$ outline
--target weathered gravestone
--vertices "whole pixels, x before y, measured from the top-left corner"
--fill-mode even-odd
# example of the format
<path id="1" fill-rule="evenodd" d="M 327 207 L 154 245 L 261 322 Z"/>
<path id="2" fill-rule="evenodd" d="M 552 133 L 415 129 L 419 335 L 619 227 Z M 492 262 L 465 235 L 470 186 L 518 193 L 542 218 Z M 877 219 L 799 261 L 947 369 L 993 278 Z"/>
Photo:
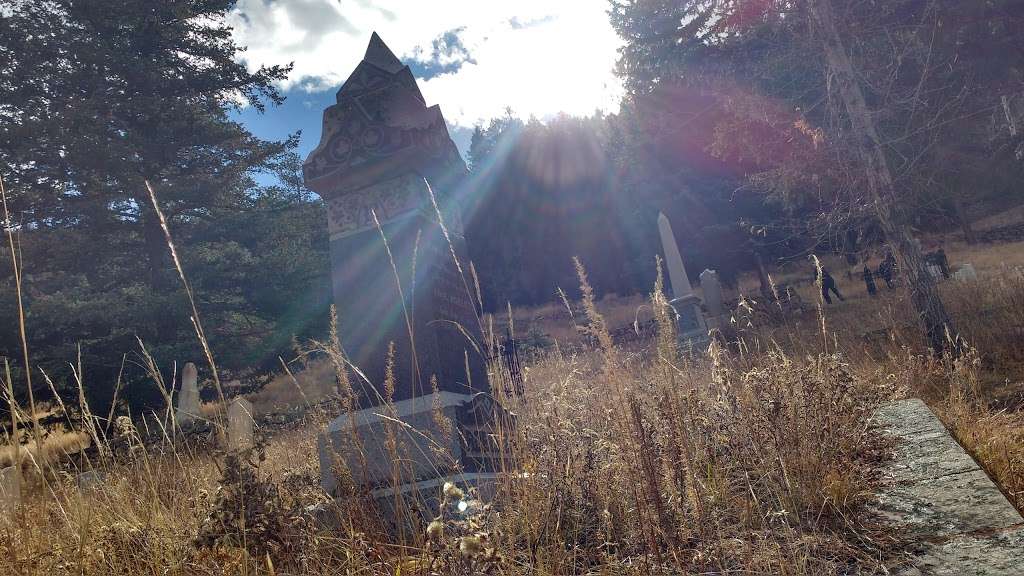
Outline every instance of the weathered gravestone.
<path id="1" fill-rule="evenodd" d="M 354 379 L 359 410 L 331 422 L 319 442 L 323 484 L 329 492 L 337 486 L 337 465 L 344 465 L 355 481 L 373 485 L 394 484 L 393 461 L 385 446 L 388 433 L 397 434 L 404 446 L 400 458 L 406 470 L 400 482 L 412 482 L 475 466 L 471 461 L 447 462 L 432 449 L 440 447 L 458 459 L 470 454 L 458 431 L 445 437 L 432 415 L 431 378 L 436 376 L 441 412 L 454 423 L 473 406 L 474 393 L 489 392 L 485 360 L 471 340 L 482 342 L 481 329 L 468 285 L 454 260 L 467 261 L 457 201 L 467 195 L 467 169 L 447 131 L 439 106 L 427 106 L 412 74 L 374 33 L 363 59 L 337 93 L 337 103 L 325 109 L 321 142 L 304 163 L 305 184 L 320 195 L 327 205 L 333 287 L 341 344 L 349 360 L 366 376 Z M 389 345 L 394 344 L 393 409 L 384 410 L 385 378 Z M 396 419 L 404 423 L 389 432 Z"/>
<path id="2" fill-rule="evenodd" d="M 334 301 L 338 311 L 340 337 L 347 356 L 365 374 L 377 391 L 364 390 L 362 404 L 377 404 L 383 389 L 388 344 L 395 343 L 395 400 L 403 400 L 430 393 L 430 377 L 436 374 L 441 390 L 463 393 L 487 389 L 485 362 L 455 324 L 479 339 L 480 328 L 469 292 L 452 257 L 452 250 L 465 262 L 464 240 L 457 208 L 458 195 L 464 191 L 466 167 L 450 137 L 439 107 L 426 105 L 409 68 L 403 65 L 374 33 L 364 58 L 337 93 L 337 103 L 325 109 L 321 142 L 304 163 L 305 184 L 322 196 L 327 206 Z M 451 246 L 439 224 L 434 199 L 444 218 Z M 432 200 L 427 180 L 435 193 Z"/>
<path id="3" fill-rule="evenodd" d="M 693 292 L 670 222 L 664 213 L 659 213 L 658 226 L 673 296 L 670 303 L 678 315 L 677 323 L 681 342 L 693 345 L 700 344 L 706 341 L 708 337 L 706 324 L 700 306 L 700 300 Z"/>
<path id="4" fill-rule="evenodd" d="M 231 450 L 243 450 L 254 447 L 254 431 L 253 404 L 248 400 L 238 396 L 230 404 L 227 411 L 228 421 L 228 440 Z"/>
<path id="5" fill-rule="evenodd" d="M 722 287 L 716 271 L 707 269 L 700 274 L 700 278 L 704 299 L 704 304 L 708 314 L 707 323 L 709 328 L 719 328 L 724 311 Z"/>
<path id="6" fill-rule="evenodd" d="M 15 466 L 10 466 L 0 469 L 0 512 L 7 513 L 11 512 L 20 504 L 21 498 L 21 493 L 20 470 Z"/>
<path id="7" fill-rule="evenodd" d="M 181 379 L 181 388 L 178 393 L 175 417 L 176 422 L 180 426 L 186 425 L 201 417 L 201 404 L 198 383 L 198 372 L 196 367 L 193 363 L 189 362 L 183 368 Z"/>

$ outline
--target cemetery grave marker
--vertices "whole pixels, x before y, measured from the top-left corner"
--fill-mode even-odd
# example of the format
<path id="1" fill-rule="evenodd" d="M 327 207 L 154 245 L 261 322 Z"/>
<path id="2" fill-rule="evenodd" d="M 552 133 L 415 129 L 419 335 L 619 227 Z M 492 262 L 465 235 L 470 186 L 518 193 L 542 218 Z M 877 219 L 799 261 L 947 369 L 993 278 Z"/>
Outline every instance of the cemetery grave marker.
<path id="1" fill-rule="evenodd" d="M 966 263 L 959 267 L 957 271 L 953 275 L 954 279 L 962 282 L 977 281 L 977 274 L 972 264 Z"/>
<path id="2" fill-rule="evenodd" d="M 181 388 L 178 393 L 177 403 L 175 417 L 178 426 L 183 426 L 188 424 L 201 417 L 201 404 L 198 383 L 198 372 L 195 364 L 188 362 L 183 369 L 181 379 Z"/>
<path id="3" fill-rule="evenodd" d="M 482 331 L 468 285 L 456 260 L 467 262 L 458 202 L 468 191 L 467 168 L 449 134 L 439 106 L 427 106 L 412 73 L 374 33 L 362 60 L 337 93 L 336 103 L 324 110 L 322 140 L 304 163 L 304 183 L 322 197 L 327 207 L 333 289 L 341 343 L 349 360 L 367 377 L 354 379 L 359 410 L 333 420 L 319 439 L 322 484 L 329 493 L 338 486 L 337 468 L 344 465 L 355 482 L 402 491 L 391 474 L 396 465 L 403 470 L 399 484 L 427 481 L 469 470 L 490 475 L 492 457 L 480 459 L 473 445 L 478 434 L 487 451 L 497 450 L 485 432 L 506 415 L 500 407 L 487 401 L 491 390 L 485 364 Z M 389 347 L 394 345 L 393 397 L 387 402 L 384 386 Z M 458 427 L 454 432 L 441 429 L 434 417 L 435 404 L 430 381 L 437 377 L 437 410 Z M 388 434 L 395 434 L 403 445 L 399 463 L 394 461 L 384 445 Z M 476 424 L 464 420 L 468 412 L 484 420 Z M 454 457 L 453 462 L 437 456 L 439 451 Z"/>
<path id="4" fill-rule="evenodd" d="M 708 316 L 707 321 L 709 328 L 716 328 L 721 325 L 722 316 L 725 312 L 723 302 L 723 296 L 722 287 L 717 274 L 715 270 L 706 269 L 700 275 L 701 286 L 704 298 L 704 305 L 708 312 Z"/>
<path id="5" fill-rule="evenodd" d="M 0 470 L 0 512 L 7 513 L 11 512 L 19 506 L 21 501 L 21 491 L 20 470 L 15 466 L 8 466 Z"/>
<path id="6" fill-rule="evenodd" d="M 700 300 L 693 292 L 684 265 L 670 222 L 664 213 L 659 213 L 658 222 L 659 232 L 662 244 L 673 297 L 670 303 L 678 315 L 677 323 L 680 341 L 692 344 L 700 344 L 708 340 L 707 327 L 700 306 Z"/>
<path id="7" fill-rule="evenodd" d="M 253 405 L 249 400 L 237 396 L 230 404 L 228 408 L 228 440 L 231 450 L 244 450 L 254 446 L 254 430 Z"/>

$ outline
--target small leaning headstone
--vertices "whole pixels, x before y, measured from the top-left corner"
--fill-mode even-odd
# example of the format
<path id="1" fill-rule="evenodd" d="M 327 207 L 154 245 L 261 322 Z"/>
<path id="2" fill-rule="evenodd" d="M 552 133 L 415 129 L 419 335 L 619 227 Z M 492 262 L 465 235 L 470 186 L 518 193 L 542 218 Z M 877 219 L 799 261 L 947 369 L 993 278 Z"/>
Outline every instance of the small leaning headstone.
<path id="1" fill-rule="evenodd" d="M 193 363 L 189 362 L 183 368 L 181 380 L 181 388 L 178 394 L 175 418 L 179 426 L 189 424 L 201 416 L 201 406 L 198 384 L 198 372 L 196 367 Z"/>
<path id="2" fill-rule="evenodd" d="M 0 469 L 0 511 L 5 512 L 13 511 L 20 503 L 21 499 L 20 475 L 19 470 L 16 466 L 10 466 Z"/>
<path id="3" fill-rule="evenodd" d="M 254 429 L 253 406 L 251 402 L 244 398 L 238 397 L 231 402 L 228 409 L 228 442 L 231 450 L 244 450 L 250 448 L 254 445 Z"/>

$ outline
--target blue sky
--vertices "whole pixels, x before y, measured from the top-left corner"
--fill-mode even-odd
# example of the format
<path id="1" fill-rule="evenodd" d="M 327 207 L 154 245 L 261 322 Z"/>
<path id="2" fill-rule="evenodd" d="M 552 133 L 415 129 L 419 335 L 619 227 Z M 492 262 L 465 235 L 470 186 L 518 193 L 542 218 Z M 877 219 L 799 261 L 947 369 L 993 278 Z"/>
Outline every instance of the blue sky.
<path id="1" fill-rule="evenodd" d="M 617 111 L 622 92 L 621 83 L 612 72 L 620 42 L 608 23 L 606 0 L 523 0 L 499 3 L 485 0 L 240 0 L 231 18 L 236 41 L 247 49 L 241 59 L 251 68 L 266 65 L 294 63 L 293 74 L 281 87 L 287 102 L 262 114 L 246 108 L 238 116 L 259 137 L 279 139 L 301 129 L 300 154 L 305 156 L 319 141 L 322 110 L 333 102 L 335 92 L 362 57 L 372 31 L 377 31 L 392 50 L 412 69 L 429 104 L 440 104 L 455 142 L 465 152 L 473 126 L 503 114 L 507 107 L 520 117 L 546 119 L 561 113 L 577 115 Z"/>

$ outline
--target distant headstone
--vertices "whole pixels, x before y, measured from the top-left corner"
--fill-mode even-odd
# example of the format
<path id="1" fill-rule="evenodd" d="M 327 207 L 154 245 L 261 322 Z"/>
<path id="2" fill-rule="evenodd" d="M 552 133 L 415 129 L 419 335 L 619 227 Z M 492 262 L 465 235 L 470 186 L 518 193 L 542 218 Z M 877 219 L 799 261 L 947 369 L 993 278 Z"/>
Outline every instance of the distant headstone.
<path id="1" fill-rule="evenodd" d="M 937 280 L 943 278 L 942 270 L 938 265 L 934 264 L 927 264 L 926 268 L 928 272 L 932 278 Z"/>
<path id="2" fill-rule="evenodd" d="M 704 299 L 704 304 L 710 317 L 718 318 L 724 314 L 722 287 L 716 271 L 707 269 L 701 273 L 700 278 Z"/>
<path id="3" fill-rule="evenodd" d="M 6 513 L 12 511 L 20 505 L 21 499 L 21 491 L 20 470 L 15 466 L 10 466 L 0 469 L 0 512 Z"/>
<path id="4" fill-rule="evenodd" d="M 250 448 L 254 445 L 254 431 L 253 404 L 248 400 L 239 396 L 230 403 L 228 410 L 228 440 L 231 450 L 244 450 Z"/>
<path id="5" fill-rule="evenodd" d="M 691 296 L 693 292 L 670 222 L 664 213 L 659 213 L 658 220 L 659 232 L 662 244 L 672 292 L 674 300 Z"/>
<path id="6" fill-rule="evenodd" d="M 977 280 L 977 275 L 973 265 L 969 263 L 965 263 L 959 267 L 959 268 L 953 275 L 954 279 L 962 282 L 973 281 Z"/>
<path id="7" fill-rule="evenodd" d="M 181 388 L 178 393 L 177 403 L 175 417 L 176 421 L 179 426 L 188 424 L 196 419 L 201 417 L 201 404 L 198 385 L 198 372 L 196 366 L 190 362 L 183 367 L 181 381 Z"/>
<path id="8" fill-rule="evenodd" d="M 685 342 L 699 343 L 707 339 L 707 327 L 700 306 L 700 301 L 694 294 L 688 278 L 680 252 L 670 222 L 664 213 L 660 213 L 658 219 L 658 225 L 673 295 L 674 299 L 670 303 L 678 315 L 677 322 L 680 339 Z"/>
<path id="9" fill-rule="evenodd" d="M 360 400 L 360 406 L 377 405 L 381 400 L 389 343 L 395 343 L 395 401 L 430 394 L 430 377 L 436 376 L 441 390 L 470 394 L 476 391 L 489 391 L 485 361 L 466 335 L 482 342 L 480 325 L 468 286 L 453 258 L 453 251 L 465 268 L 468 262 L 457 200 L 466 197 L 468 170 L 449 134 L 439 106 L 427 106 L 411 73 L 374 32 L 363 59 L 337 92 L 336 103 L 324 110 L 321 142 L 304 163 L 304 183 L 322 197 L 327 207 L 334 303 L 338 311 L 340 339 L 348 357 L 372 383 Z M 440 227 L 438 211 L 443 217 L 445 228 Z"/>

